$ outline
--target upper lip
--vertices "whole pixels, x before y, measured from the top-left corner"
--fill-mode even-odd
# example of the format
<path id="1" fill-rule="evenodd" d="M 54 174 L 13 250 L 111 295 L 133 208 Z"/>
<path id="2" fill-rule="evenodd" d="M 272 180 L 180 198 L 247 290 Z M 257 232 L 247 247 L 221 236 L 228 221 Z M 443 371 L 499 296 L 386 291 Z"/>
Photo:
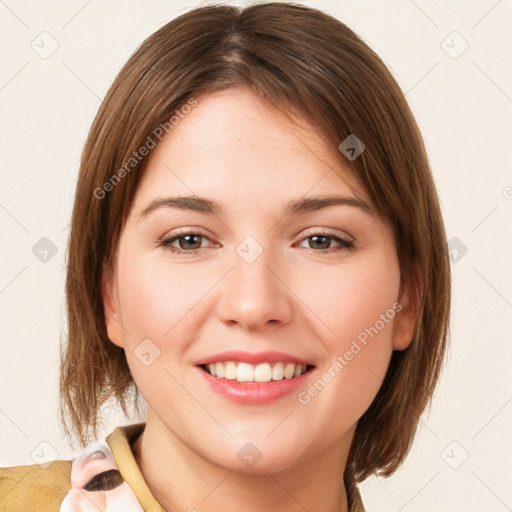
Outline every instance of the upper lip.
<path id="1" fill-rule="evenodd" d="M 203 358 L 196 362 L 197 365 L 205 365 L 213 363 L 226 361 L 243 362 L 255 365 L 256 364 L 267 362 L 278 362 L 299 364 L 306 365 L 311 365 L 311 363 L 294 355 L 276 351 L 264 351 L 253 353 L 243 351 L 233 350 L 214 354 Z"/>

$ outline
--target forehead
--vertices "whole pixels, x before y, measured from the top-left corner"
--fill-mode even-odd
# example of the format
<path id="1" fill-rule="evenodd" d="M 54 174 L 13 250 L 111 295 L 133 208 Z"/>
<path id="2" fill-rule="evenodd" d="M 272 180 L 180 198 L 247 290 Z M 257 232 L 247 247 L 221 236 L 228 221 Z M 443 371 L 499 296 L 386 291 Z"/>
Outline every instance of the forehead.
<path id="1" fill-rule="evenodd" d="M 278 111 L 270 107 L 248 88 L 242 87 L 203 95 L 196 98 L 197 105 L 181 116 L 179 120 L 151 153 L 135 198 L 134 209 L 140 209 L 149 198 L 166 193 L 207 195 L 241 200 L 245 207 L 262 205 L 257 201 L 264 197 L 295 197 L 307 194 L 327 194 L 337 192 L 352 196 L 357 195 L 370 203 L 369 197 L 348 168 L 344 166 L 342 157 L 329 149 L 317 129 L 300 118 L 300 126 L 291 122 Z"/>

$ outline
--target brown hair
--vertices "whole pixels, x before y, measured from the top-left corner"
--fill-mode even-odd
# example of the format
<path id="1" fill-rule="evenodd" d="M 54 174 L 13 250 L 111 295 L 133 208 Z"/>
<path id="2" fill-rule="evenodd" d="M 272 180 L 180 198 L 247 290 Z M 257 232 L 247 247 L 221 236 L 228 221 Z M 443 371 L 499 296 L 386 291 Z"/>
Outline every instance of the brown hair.
<path id="1" fill-rule="evenodd" d="M 387 476 L 394 472 L 410 450 L 420 416 L 430 400 L 442 366 L 448 335 L 450 300 L 450 270 L 446 238 L 439 203 L 420 131 L 397 83 L 379 57 L 347 26 L 321 11 L 297 4 L 276 2 L 251 5 L 244 8 L 222 5 L 196 8 L 172 20 L 143 42 L 119 73 L 104 100 L 90 130 L 82 155 L 72 218 L 68 250 L 66 292 L 68 323 L 67 344 L 62 346 L 60 387 L 61 399 L 60 418 L 68 435 L 67 420 L 83 446 L 89 441 L 88 431 L 96 438 L 101 406 L 112 396 L 127 415 L 128 392 L 140 398 L 122 350 L 107 339 L 101 291 L 103 268 L 114 269 L 119 238 L 148 158 L 126 165 L 135 152 L 191 97 L 236 86 L 248 86 L 265 101 L 289 117 L 302 118 L 314 125 L 338 159 L 350 168 L 368 192 L 380 216 L 392 227 L 401 273 L 401 286 L 409 284 L 418 316 L 413 341 L 406 350 L 393 352 L 389 368 L 376 398 L 358 422 L 345 473 L 346 482 L 358 482 L 375 473 Z M 352 162 L 338 151 L 338 145 L 353 133 L 367 148 Z"/>

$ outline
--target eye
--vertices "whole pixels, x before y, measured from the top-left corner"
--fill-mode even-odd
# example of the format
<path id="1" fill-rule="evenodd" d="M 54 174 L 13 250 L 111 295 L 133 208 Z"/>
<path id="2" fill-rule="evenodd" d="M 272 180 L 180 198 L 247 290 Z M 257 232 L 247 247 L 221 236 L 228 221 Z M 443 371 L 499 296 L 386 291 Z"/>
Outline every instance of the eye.
<path id="1" fill-rule="evenodd" d="M 329 233 L 316 233 L 305 238 L 303 238 L 301 242 L 310 240 L 312 241 L 306 249 L 309 249 L 315 252 L 327 252 L 326 249 L 333 248 L 329 246 L 331 246 L 331 242 L 336 242 L 340 245 L 337 249 L 345 250 L 349 250 L 355 247 L 354 243 L 343 238 L 334 235 Z"/>
<path id="2" fill-rule="evenodd" d="M 192 254 L 196 251 L 201 248 L 201 239 L 209 240 L 210 239 L 203 234 L 198 232 L 185 232 L 169 238 L 162 239 L 158 242 L 158 246 L 165 247 L 173 253 L 185 253 Z M 178 241 L 178 247 L 172 244 Z"/>
<path id="3" fill-rule="evenodd" d="M 210 241 L 207 236 L 199 232 L 184 232 L 175 236 L 159 240 L 156 244 L 160 247 L 164 247 L 174 254 L 195 254 L 196 251 L 204 247 L 202 243 L 203 240 Z M 309 240 L 312 241 L 306 249 L 316 252 L 327 252 L 327 249 L 349 250 L 355 247 L 354 243 L 345 239 L 334 235 L 330 233 L 316 233 L 300 240 L 301 242 Z M 338 244 L 338 247 L 332 247 L 331 245 L 333 242 Z"/>
<path id="4" fill-rule="evenodd" d="M 93 477 L 83 488 L 85 490 L 90 492 L 99 491 L 106 491 L 111 490 L 123 484 L 124 481 L 118 470 L 113 469 L 98 474 Z"/>

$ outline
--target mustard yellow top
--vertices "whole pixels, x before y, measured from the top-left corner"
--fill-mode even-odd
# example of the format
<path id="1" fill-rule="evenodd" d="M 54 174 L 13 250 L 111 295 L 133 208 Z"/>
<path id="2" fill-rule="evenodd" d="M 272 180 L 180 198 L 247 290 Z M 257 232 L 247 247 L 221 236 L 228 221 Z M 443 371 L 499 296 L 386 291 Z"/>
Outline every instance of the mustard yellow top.
<path id="1" fill-rule="evenodd" d="M 88 446 L 73 460 L 55 460 L 38 464 L 0 468 L 0 512 L 76 512 L 93 509 L 108 512 L 112 510 L 122 510 L 126 512 L 166 512 L 153 496 L 143 477 L 132 450 L 132 444 L 144 430 L 145 422 L 124 426 L 119 426 L 103 440 L 97 441 Z M 365 512 L 357 487 L 355 486 L 348 491 L 350 512 Z"/>

